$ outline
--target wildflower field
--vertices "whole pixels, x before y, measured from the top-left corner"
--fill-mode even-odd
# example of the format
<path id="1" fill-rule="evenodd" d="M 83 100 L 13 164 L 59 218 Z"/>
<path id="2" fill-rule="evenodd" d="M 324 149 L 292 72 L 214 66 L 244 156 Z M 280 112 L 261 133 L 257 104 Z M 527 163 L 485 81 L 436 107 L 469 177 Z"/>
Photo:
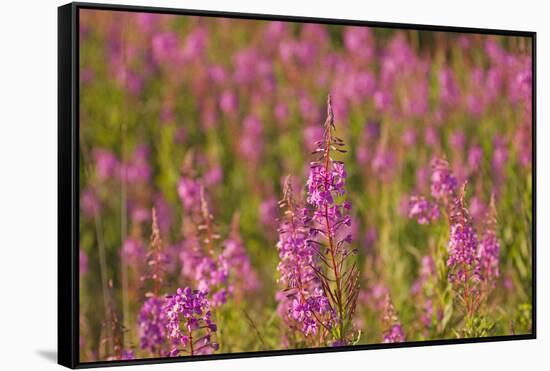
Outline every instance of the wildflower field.
<path id="1" fill-rule="evenodd" d="M 120 360 L 288 349 L 525 334 L 532 333 L 532 47 L 530 38 L 505 36 L 110 11 L 80 10 L 80 267 L 80 361 Z"/>

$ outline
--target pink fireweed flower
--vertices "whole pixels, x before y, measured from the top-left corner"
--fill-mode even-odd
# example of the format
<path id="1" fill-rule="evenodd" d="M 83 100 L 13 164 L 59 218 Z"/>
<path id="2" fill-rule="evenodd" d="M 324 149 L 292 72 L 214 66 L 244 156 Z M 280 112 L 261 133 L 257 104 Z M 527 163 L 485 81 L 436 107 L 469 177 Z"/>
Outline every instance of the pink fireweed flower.
<path id="1" fill-rule="evenodd" d="M 189 177 L 183 177 L 179 179 L 177 191 L 185 209 L 193 210 L 200 207 L 200 181 Z"/>
<path id="2" fill-rule="evenodd" d="M 427 146 L 432 147 L 438 145 L 440 140 L 438 131 L 434 126 L 430 125 L 425 128 L 424 133 L 424 140 Z"/>
<path id="3" fill-rule="evenodd" d="M 495 285 L 495 281 L 499 276 L 499 261 L 500 245 L 497 237 L 496 230 L 497 225 L 495 201 L 493 195 L 487 212 L 485 218 L 485 224 L 482 237 L 479 243 L 478 256 L 480 263 L 481 276 L 484 282 L 486 282 L 494 286 Z"/>
<path id="4" fill-rule="evenodd" d="M 405 341 L 405 336 L 400 322 L 395 311 L 394 307 L 389 294 L 386 294 L 384 304 L 384 308 L 383 321 L 386 325 L 386 329 L 383 334 L 383 338 L 382 339 L 384 343 L 396 343 Z"/>
<path id="5" fill-rule="evenodd" d="M 88 269 L 88 257 L 86 253 L 81 249 L 79 247 L 79 274 L 81 277 L 85 275 L 87 273 Z"/>
<path id="6" fill-rule="evenodd" d="M 149 280 L 152 284 L 151 291 L 152 295 L 159 297 L 160 290 L 164 283 L 165 273 L 166 257 L 163 251 L 163 245 L 158 224 L 156 209 L 152 208 L 152 227 L 150 247 L 150 251 L 147 253 L 146 258 L 148 268 L 148 272 L 141 279 L 141 281 L 145 281 Z"/>
<path id="7" fill-rule="evenodd" d="M 238 99 L 235 93 L 229 90 L 224 90 L 219 99 L 220 108 L 224 114 L 232 117 L 235 116 L 238 110 Z"/>
<path id="8" fill-rule="evenodd" d="M 453 105 L 458 101 L 460 93 L 454 75 L 453 71 L 449 68 L 444 68 L 440 71 L 439 75 L 440 93 L 440 97 L 443 103 L 449 105 Z"/>
<path id="9" fill-rule="evenodd" d="M 142 243 L 137 239 L 130 237 L 128 237 L 123 243 L 121 250 L 121 256 L 126 262 L 132 266 L 137 266 L 142 264 L 144 259 L 146 255 L 145 249 Z"/>
<path id="10" fill-rule="evenodd" d="M 506 141 L 503 137 L 496 135 L 493 140 L 494 146 L 492 164 L 493 169 L 497 174 L 501 174 L 503 171 L 503 169 L 506 164 L 508 160 L 508 150 Z"/>
<path id="11" fill-rule="evenodd" d="M 372 34 L 371 29 L 364 27 L 355 27 L 346 27 L 344 31 L 344 44 L 346 48 L 350 54 L 359 56 L 362 59 L 368 60 L 374 56 L 375 50 L 375 46 Z"/>
<path id="12" fill-rule="evenodd" d="M 154 195 L 154 206 L 157 212 L 159 228 L 163 234 L 169 233 L 172 217 L 171 210 L 169 205 L 166 199 L 162 193 L 159 192 Z"/>
<path id="13" fill-rule="evenodd" d="M 247 116 L 243 122 L 243 132 L 247 134 L 242 136 L 240 142 L 240 151 L 243 156 L 249 161 L 258 161 L 258 157 L 260 156 L 263 149 L 263 130 L 262 123 L 257 117 L 253 116 Z"/>
<path id="14" fill-rule="evenodd" d="M 309 234 L 307 210 L 295 203 L 293 195 L 290 178 L 286 179 L 284 190 L 284 196 L 280 203 L 280 207 L 285 209 L 284 217 L 280 220 L 279 233 L 279 240 L 277 244 L 280 259 L 277 269 L 279 273 L 278 282 L 284 290 L 278 297 L 280 311 L 285 321 L 294 320 L 298 325 L 298 329 L 306 336 L 315 335 L 321 326 L 330 330 L 333 314 L 322 290 L 314 268 L 317 264 L 316 252 L 308 241 Z"/>
<path id="15" fill-rule="evenodd" d="M 92 155 L 94 159 L 95 163 L 95 171 L 97 176 L 99 180 L 108 180 L 113 178 L 118 175 L 119 166 L 120 166 L 119 162 L 116 156 L 111 152 L 107 150 L 101 149 L 94 149 Z"/>
<path id="16" fill-rule="evenodd" d="M 383 342 L 386 343 L 394 343 L 403 342 L 405 341 L 405 337 L 401 324 L 397 323 L 397 324 L 392 325 L 388 331 L 384 333 L 383 338 Z"/>
<path id="17" fill-rule="evenodd" d="M 452 272 L 449 277 L 451 282 L 456 281 L 461 283 L 465 283 L 471 278 L 479 276 L 479 262 L 477 256 L 477 250 L 478 242 L 476 234 L 470 219 L 470 215 L 464 204 L 463 189 L 460 194 L 453 199 L 450 216 L 451 226 L 450 236 L 448 246 L 449 256 L 447 261 L 447 265 Z"/>
<path id="18" fill-rule="evenodd" d="M 122 179 L 130 184 L 135 183 L 147 183 L 150 179 L 152 175 L 152 169 L 149 163 L 150 151 L 148 147 L 144 145 L 136 146 L 131 158 L 122 166 L 121 172 Z"/>
<path id="19" fill-rule="evenodd" d="M 442 199 L 445 201 L 454 195 L 457 189 L 457 178 L 453 175 L 448 162 L 446 160 L 438 158 L 434 158 L 431 163 L 432 172 L 431 177 L 431 192 L 433 197 L 437 199 Z"/>
<path id="20" fill-rule="evenodd" d="M 218 185 L 219 183 L 223 181 L 223 176 L 224 176 L 222 167 L 218 164 L 212 166 L 204 173 L 203 178 L 205 186 L 209 187 Z"/>
<path id="21" fill-rule="evenodd" d="M 261 202 L 258 212 L 259 212 L 260 221 L 263 225 L 267 227 L 273 227 L 276 223 L 277 214 L 278 210 L 277 205 L 277 200 L 272 196 L 271 196 Z"/>
<path id="22" fill-rule="evenodd" d="M 345 188 L 347 175 L 344 163 L 333 159 L 332 153 L 346 153 L 344 141 L 334 135 L 335 126 L 330 94 L 327 100 L 327 118 L 324 125 L 324 134 L 313 154 L 318 156 L 317 160 L 310 163 L 309 175 L 307 182 L 307 202 L 311 208 L 310 235 L 308 243 L 316 252 L 321 265 L 319 269 L 314 269 L 325 293 L 330 292 L 327 297 L 329 304 L 337 319 L 335 335 L 337 340 L 348 342 L 351 328 L 350 324 L 355 310 L 357 296 L 359 291 L 358 282 L 358 271 L 355 264 L 347 260 L 357 252 L 348 247 L 352 240 L 352 236 L 348 233 L 341 236 L 340 231 L 351 226 L 352 221 L 350 216 L 351 204 L 348 200 L 342 200 L 346 193 Z"/>
<path id="23" fill-rule="evenodd" d="M 408 214 L 409 218 L 415 218 L 419 224 L 428 224 L 433 221 L 439 219 L 440 214 L 438 205 L 429 201 L 421 196 L 412 196 L 409 201 L 409 207 Z"/>
<path id="24" fill-rule="evenodd" d="M 164 307 L 164 311 L 167 319 L 167 335 L 170 340 L 172 345 L 169 355 L 173 357 L 183 353 L 190 355 L 208 354 L 218 349 L 219 345 L 213 341 L 213 336 L 217 329 L 216 324 L 212 321 L 212 317 L 210 309 L 210 304 L 207 298 L 207 293 L 199 290 L 193 290 L 188 287 L 184 289 L 178 288 L 175 294 L 167 297 Z"/>
<path id="25" fill-rule="evenodd" d="M 80 196 L 80 208 L 83 214 L 89 218 L 93 218 L 100 213 L 101 209 L 101 205 L 96 193 L 92 188 L 89 187 L 82 190 Z"/>
<path id="26" fill-rule="evenodd" d="M 202 56 L 206 48 L 208 40 L 208 34 L 206 29 L 202 27 L 197 27 L 190 32 L 185 40 L 185 44 L 182 51 L 182 57 L 186 60 L 200 59 Z"/>
<path id="27" fill-rule="evenodd" d="M 154 296 L 150 296 L 144 303 L 140 310 L 138 318 L 138 333 L 140 341 L 140 345 L 141 349 L 149 350 L 152 354 L 156 354 L 160 356 L 165 356 L 166 336 L 168 321 L 164 308 L 165 304 L 165 299 Z"/>
<path id="28" fill-rule="evenodd" d="M 167 64 L 171 61 L 173 62 L 181 59 L 179 49 L 180 48 L 178 36 L 172 32 L 161 32 L 153 35 L 151 43 L 152 56 L 154 61 L 159 64 L 167 63 Z"/>
<path id="29" fill-rule="evenodd" d="M 468 164 L 470 172 L 474 173 L 475 172 L 479 169 L 483 160 L 483 151 L 481 147 L 477 145 L 474 145 L 469 148 L 468 153 Z"/>
<path id="30" fill-rule="evenodd" d="M 327 298 L 321 289 L 317 288 L 304 300 L 295 296 L 290 309 L 292 318 L 302 325 L 301 331 L 307 336 L 311 335 L 313 336 L 317 334 L 321 323 L 325 328 L 330 329 L 332 317 L 334 313 Z M 330 319 L 319 322 L 319 318 L 324 318 L 328 315 Z"/>
<path id="31" fill-rule="evenodd" d="M 393 177 L 395 172 L 395 166 L 396 160 L 393 151 L 389 150 L 385 148 L 381 145 L 379 145 L 374 155 L 371 166 L 374 174 L 376 176 L 381 180 L 386 182 L 390 181 Z"/>
<path id="32" fill-rule="evenodd" d="M 296 204 L 292 195 L 292 189 L 289 178 L 285 185 L 283 200 L 280 201 L 280 208 L 286 208 L 284 218 L 281 219 L 278 231 L 279 233 L 279 239 L 277 246 L 280 260 L 277 269 L 279 273 L 279 277 L 278 281 L 284 289 L 296 289 L 302 294 L 308 294 L 310 286 L 316 287 L 316 276 L 313 267 L 316 263 L 316 257 L 314 249 L 307 242 L 309 235 L 309 229 L 306 224 L 307 220 L 307 210 Z"/>
<path id="33" fill-rule="evenodd" d="M 260 281 L 253 267 L 242 240 L 239 230 L 239 218 L 238 214 L 234 214 L 232 222 L 230 236 L 223 242 L 223 250 L 222 254 L 230 268 L 230 281 L 237 295 L 241 296 L 256 291 L 260 286 Z"/>
<path id="34" fill-rule="evenodd" d="M 224 304 L 226 301 L 228 292 L 227 291 L 226 285 L 229 275 L 229 265 L 224 256 L 221 255 L 216 257 L 206 256 L 201 258 L 195 268 L 195 279 L 198 285 L 198 289 L 205 292 L 212 291 L 213 299 L 212 306 L 218 306 Z"/>

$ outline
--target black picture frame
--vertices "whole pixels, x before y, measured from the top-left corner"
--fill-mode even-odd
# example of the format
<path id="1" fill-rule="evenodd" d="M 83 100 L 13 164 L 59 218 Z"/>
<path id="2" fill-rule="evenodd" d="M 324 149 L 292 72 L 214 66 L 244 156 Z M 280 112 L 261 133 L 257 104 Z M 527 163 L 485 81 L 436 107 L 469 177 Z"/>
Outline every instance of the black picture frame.
<path id="1" fill-rule="evenodd" d="M 536 339 L 537 318 L 536 313 L 536 225 L 536 111 L 536 32 L 479 28 L 452 27 L 448 26 L 397 23 L 291 16 L 151 7 L 74 2 L 58 7 L 58 319 L 58 363 L 69 368 L 83 368 L 128 365 L 183 362 L 209 360 L 334 352 L 409 347 Z M 532 201 L 532 275 L 532 334 L 497 336 L 479 338 L 432 340 L 399 343 L 346 346 L 331 348 L 296 349 L 218 354 L 172 358 L 154 358 L 119 361 L 102 361 L 86 363 L 79 362 L 79 266 L 78 262 L 79 220 L 79 162 L 78 149 L 79 127 L 79 13 L 80 9 L 88 9 L 131 12 L 142 12 L 194 16 L 236 18 L 241 19 L 285 21 L 354 26 L 380 27 L 394 29 L 406 29 L 494 35 L 520 36 L 530 38 L 532 45 L 532 71 L 533 75 L 532 94 L 532 121 L 533 125 L 532 146 L 532 182 L 533 186 Z"/>

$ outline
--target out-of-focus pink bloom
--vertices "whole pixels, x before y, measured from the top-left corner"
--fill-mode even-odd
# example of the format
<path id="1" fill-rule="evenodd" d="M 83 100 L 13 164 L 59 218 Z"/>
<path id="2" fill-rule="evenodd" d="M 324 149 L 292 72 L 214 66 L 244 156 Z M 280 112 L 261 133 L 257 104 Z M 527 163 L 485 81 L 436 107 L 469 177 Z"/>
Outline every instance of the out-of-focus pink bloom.
<path id="1" fill-rule="evenodd" d="M 409 201 L 409 217 L 416 219 L 419 224 L 428 224 L 433 221 L 438 219 L 440 215 L 439 208 L 437 204 L 429 201 L 421 196 L 412 196 Z"/>
<path id="2" fill-rule="evenodd" d="M 487 209 L 486 210 L 486 206 L 477 196 L 473 196 L 470 201 L 469 208 L 470 213 L 475 222 L 482 222 Z"/>
<path id="3" fill-rule="evenodd" d="M 377 227 L 371 226 L 367 227 L 364 238 L 364 246 L 366 251 L 371 251 L 378 239 L 378 232 L 376 228 Z"/>
<path id="4" fill-rule="evenodd" d="M 389 109 L 391 107 L 392 103 L 392 98 L 391 93 L 379 90 L 374 93 L 374 104 L 376 109 L 380 111 L 385 111 Z"/>
<path id="5" fill-rule="evenodd" d="M 384 181 L 389 181 L 393 177 L 395 170 L 395 165 L 396 161 L 395 159 L 395 155 L 392 151 L 379 147 L 376 152 L 372 161 L 372 169 L 375 175 L 380 179 Z"/>
<path id="6" fill-rule="evenodd" d="M 458 130 L 456 131 L 455 131 L 450 135 L 449 142 L 453 149 L 459 152 L 463 152 L 466 141 L 466 138 L 463 131 L 462 130 Z"/>
<path id="7" fill-rule="evenodd" d="M 201 58 L 207 45 L 208 38 L 208 34 L 206 29 L 202 27 L 198 27 L 189 33 L 185 41 L 185 44 L 182 53 L 182 55 L 185 60 L 193 60 Z"/>
<path id="8" fill-rule="evenodd" d="M 227 114 L 228 115 L 233 116 L 237 113 L 238 109 L 238 99 L 234 92 L 233 92 L 229 90 L 224 90 L 226 91 L 223 91 L 220 97 L 220 107 L 223 113 Z"/>
<path id="9" fill-rule="evenodd" d="M 145 249 L 141 241 L 130 237 L 124 241 L 121 251 L 121 255 L 129 265 L 134 266 L 142 265 L 145 260 Z"/>
<path id="10" fill-rule="evenodd" d="M 439 144 L 439 135 L 437 129 L 433 126 L 427 126 L 425 129 L 424 133 L 424 137 L 425 143 L 429 146 L 435 146 Z"/>
<path id="11" fill-rule="evenodd" d="M 313 151 L 316 147 L 315 143 L 323 138 L 323 130 L 321 126 L 319 125 L 308 125 L 310 126 L 306 126 L 303 132 L 304 136 L 304 140 L 306 145 L 308 149 L 308 151 Z"/>
<path id="12" fill-rule="evenodd" d="M 278 204 L 276 199 L 272 196 L 262 201 L 259 207 L 259 214 L 261 223 L 265 226 L 270 227 L 276 225 L 277 218 L 278 214 Z"/>
<path id="13" fill-rule="evenodd" d="M 416 143 L 417 137 L 415 129 L 411 127 L 406 129 L 401 138 L 401 140 L 404 145 L 408 147 L 414 146 Z"/>
<path id="14" fill-rule="evenodd" d="M 116 156 L 111 152 L 107 150 L 95 148 L 92 153 L 95 163 L 95 168 L 97 176 L 101 180 L 106 180 L 114 178 L 116 176 L 119 169 L 119 162 Z"/>
<path id="15" fill-rule="evenodd" d="M 264 146 L 263 137 L 263 130 L 262 123 L 256 116 L 250 115 L 244 119 L 242 133 L 240 140 L 240 151 L 242 155 L 250 161 L 258 161 Z"/>
<path id="16" fill-rule="evenodd" d="M 497 172 L 501 172 L 504 166 L 508 160 L 508 150 L 506 146 L 505 140 L 499 136 L 495 136 L 493 143 L 494 146 L 492 162 L 493 169 Z"/>
<path id="17" fill-rule="evenodd" d="M 457 101 L 459 97 L 459 93 L 458 86 L 455 79 L 453 72 L 450 68 L 444 68 L 440 71 L 439 75 L 440 93 L 440 97 L 443 103 L 449 105 L 454 105 Z"/>
<path id="18" fill-rule="evenodd" d="M 160 64 L 166 63 L 167 66 L 171 63 L 178 62 L 180 58 L 179 41 L 178 36 L 173 32 L 160 32 L 153 35 L 151 43 L 152 56 L 155 61 Z"/>
<path id="19" fill-rule="evenodd" d="M 157 220 L 160 231 L 164 234 L 168 234 L 170 227 L 172 218 L 171 213 L 170 207 L 166 199 L 162 193 L 159 192 L 154 195 L 154 202 L 155 208 L 157 215 Z"/>
<path id="20" fill-rule="evenodd" d="M 206 171 L 203 176 L 204 183 L 207 187 L 211 187 L 220 184 L 220 183 L 223 179 L 223 170 L 220 164 L 215 164 Z"/>
<path id="21" fill-rule="evenodd" d="M 94 190 L 90 188 L 86 188 L 81 191 L 80 198 L 80 209 L 84 215 L 91 218 L 96 216 L 101 211 L 100 203 Z"/>
<path id="22" fill-rule="evenodd" d="M 149 181 L 152 175 L 152 170 L 149 161 L 150 152 L 148 147 L 144 145 L 138 145 L 135 149 L 130 160 L 123 166 L 122 173 L 122 178 L 130 184 L 135 183 L 145 183 Z"/>
<path id="23" fill-rule="evenodd" d="M 344 44 L 347 50 L 350 54 L 354 56 L 358 56 L 363 59 L 371 59 L 374 55 L 374 45 L 372 36 L 371 29 L 366 27 L 357 27 L 349 26 L 344 29 Z"/>
<path id="24" fill-rule="evenodd" d="M 88 257 L 86 253 L 81 249 L 79 249 L 79 274 L 81 277 L 85 275 L 88 271 Z"/>
<path id="25" fill-rule="evenodd" d="M 476 172 L 479 168 L 483 160 L 483 151 L 481 147 L 477 145 L 473 145 L 469 148 L 468 153 L 468 164 L 471 172 Z"/>
<path id="26" fill-rule="evenodd" d="M 217 65 L 213 65 L 209 67 L 208 72 L 209 77 L 212 82 L 219 84 L 221 84 L 227 81 L 227 73 L 223 66 Z"/>

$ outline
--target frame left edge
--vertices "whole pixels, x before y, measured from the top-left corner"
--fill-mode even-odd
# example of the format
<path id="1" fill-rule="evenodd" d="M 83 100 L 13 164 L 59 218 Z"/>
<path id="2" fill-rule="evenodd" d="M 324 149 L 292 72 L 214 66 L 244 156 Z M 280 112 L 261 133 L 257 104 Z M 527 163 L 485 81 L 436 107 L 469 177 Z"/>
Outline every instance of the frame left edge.
<path id="1" fill-rule="evenodd" d="M 73 3 L 58 7 L 58 159 L 58 269 L 57 348 L 57 363 L 70 368 L 76 368 L 79 360 L 78 335 L 78 253 L 75 241 L 76 223 L 75 213 L 78 204 L 75 192 L 77 160 L 75 137 L 77 89 L 76 43 L 77 39 L 76 16 L 76 8 Z"/>

